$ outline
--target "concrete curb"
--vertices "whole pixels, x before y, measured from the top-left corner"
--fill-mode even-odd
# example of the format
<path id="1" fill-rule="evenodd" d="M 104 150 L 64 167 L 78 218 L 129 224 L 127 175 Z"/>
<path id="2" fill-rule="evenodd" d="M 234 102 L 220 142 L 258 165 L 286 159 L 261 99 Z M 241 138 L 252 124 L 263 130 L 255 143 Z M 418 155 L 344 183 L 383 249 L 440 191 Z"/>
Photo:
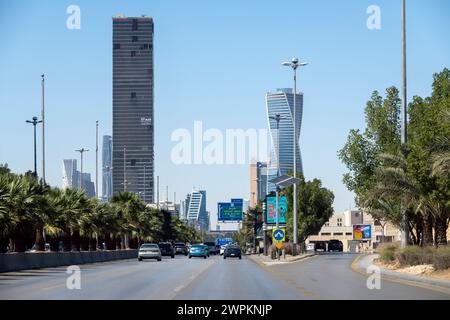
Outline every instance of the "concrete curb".
<path id="1" fill-rule="evenodd" d="M 67 252 L 47 252 L 25 253 L 14 253 L 0 254 L 0 272 L 7 272 L 34 269 L 47 268 L 62 266 L 76 265 L 101 262 L 117 260 L 137 258 L 137 254 L 138 250 L 115 250 L 113 251 Z"/>
<path id="2" fill-rule="evenodd" d="M 275 260 L 267 261 L 261 261 L 263 260 L 257 258 L 256 255 L 248 255 L 247 257 L 254 262 L 264 267 L 276 265 L 287 264 L 297 262 L 316 255 L 314 254 L 316 253 L 308 253 L 310 254 L 303 255 L 292 259 L 287 261 L 282 259 L 279 261 Z"/>
<path id="3" fill-rule="evenodd" d="M 450 295 L 450 281 L 443 280 L 423 277 L 421 276 L 411 275 L 393 271 L 388 270 L 378 266 L 376 267 L 380 268 L 382 279 L 385 280 L 402 284 L 421 288 L 431 290 Z M 373 260 L 379 255 L 373 254 L 369 254 L 367 255 L 358 255 L 353 261 L 351 265 L 352 270 L 366 277 L 369 275 L 366 272 L 368 266 L 373 265 Z"/>

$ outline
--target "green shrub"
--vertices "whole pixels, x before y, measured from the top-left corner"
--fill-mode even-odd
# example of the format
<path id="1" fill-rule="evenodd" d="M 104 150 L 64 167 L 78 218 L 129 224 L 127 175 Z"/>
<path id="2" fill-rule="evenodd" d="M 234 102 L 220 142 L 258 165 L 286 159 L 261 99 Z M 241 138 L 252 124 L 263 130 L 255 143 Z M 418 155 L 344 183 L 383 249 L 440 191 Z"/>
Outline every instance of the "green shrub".
<path id="1" fill-rule="evenodd" d="M 436 251 L 434 255 L 433 263 L 433 267 L 437 270 L 444 270 L 450 268 L 450 247 L 441 247 L 436 250 Z"/>
<path id="2" fill-rule="evenodd" d="M 434 252 L 435 250 L 431 247 L 423 248 L 415 246 L 410 246 L 412 247 L 407 247 L 396 252 L 396 257 L 399 262 L 401 266 L 411 266 L 427 264 L 433 264 L 434 260 Z"/>
<path id="3" fill-rule="evenodd" d="M 398 247 L 394 245 L 390 245 L 388 246 L 384 246 L 378 250 L 380 250 L 379 256 L 381 261 L 386 262 L 386 263 L 393 262 L 396 258 L 395 254 L 398 248 Z"/>

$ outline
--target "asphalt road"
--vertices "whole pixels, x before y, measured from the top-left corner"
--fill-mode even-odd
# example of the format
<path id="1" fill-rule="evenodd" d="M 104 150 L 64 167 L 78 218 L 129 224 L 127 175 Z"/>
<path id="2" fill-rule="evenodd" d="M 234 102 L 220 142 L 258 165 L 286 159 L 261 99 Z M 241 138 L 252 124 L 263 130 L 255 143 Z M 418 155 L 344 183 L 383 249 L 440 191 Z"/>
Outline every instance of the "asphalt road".
<path id="1" fill-rule="evenodd" d="M 450 295 L 426 289 L 382 280 L 380 290 L 369 290 L 366 286 L 366 277 L 353 271 L 350 267 L 355 255 L 345 254 L 324 254 L 299 262 L 267 267 L 263 267 L 247 258 L 223 260 L 220 255 L 207 259 L 178 256 L 174 259 L 164 257 L 161 262 L 153 261 L 138 262 L 137 259 L 86 265 L 81 265 L 81 290 L 70 290 L 65 286 L 68 275 L 64 267 L 0 274 L 0 299 L 184 299 L 188 300 L 207 299 L 235 299 L 239 300 L 250 299 L 278 299 L 282 300 L 293 299 L 450 299 Z"/>

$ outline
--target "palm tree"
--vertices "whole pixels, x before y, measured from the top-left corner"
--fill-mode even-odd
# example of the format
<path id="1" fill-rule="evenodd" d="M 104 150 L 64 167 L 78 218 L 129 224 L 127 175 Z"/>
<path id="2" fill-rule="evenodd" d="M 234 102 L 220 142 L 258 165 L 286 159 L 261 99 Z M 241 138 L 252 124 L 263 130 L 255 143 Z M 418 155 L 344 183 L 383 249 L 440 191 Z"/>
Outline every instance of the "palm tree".
<path id="1" fill-rule="evenodd" d="M 121 234 L 121 239 L 122 249 L 129 249 L 129 237 L 135 234 L 135 235 L 139 233 L 139 223 L 140 225 L 139 215 L 144 209 L 143 203 L 135 193 L 130 192 L 126 191 L 127 192 L 121 192 L 114 196 L 111 201 L 116 207 L 121 220 L 123 220 Z"/>
<path id="2" fill-rule="evenodd" d="M 407 175 L 406 170 L 408 165 L 405 156 L 401 153 L 397 154 L 384 154 L 380 155 L 380 159 L 384 165 L 376 171 L 376 175 L 378 179 L 378 183 L 363 197 L 363 203 L 366 208 L 374 207 L 383 210 L 387 210 L 398 209 L 398 206 L 392 206 L 392 203 L 396 203 L 400 200 L 407 209 L 415 215 L 419 215 L 423 220 L 423 235 L 422 244 L 426 246 L 433 244 L 433 221 L 438 221 L 447 220 L 449 216 L 448 208 L 445 208 L 445 204 L 435 200 L 426 193 L 422 191 L 420 187 L 413 178 Z M 436 241 L 436 245 L 443 244 L 443 240 Z M 393 212 L 387 212 L 387 216 L 392 216 Z M 439 231 L 435 229 L 435 235 Z M 373 206 L 374 202 L 378 205 Z"/>

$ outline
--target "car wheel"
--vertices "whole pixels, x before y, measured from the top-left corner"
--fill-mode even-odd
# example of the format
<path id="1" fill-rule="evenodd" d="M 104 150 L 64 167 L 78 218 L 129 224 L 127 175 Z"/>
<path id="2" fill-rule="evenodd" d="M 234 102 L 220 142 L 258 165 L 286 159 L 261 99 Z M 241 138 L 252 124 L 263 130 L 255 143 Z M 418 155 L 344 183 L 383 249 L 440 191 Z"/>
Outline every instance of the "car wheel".
<path id="1" fill-rule="evenodd" d="M 242 259 L 241 255 L 240 257 L 239 255 L 239 259 Z"/>
<path id="2" fill-rule="evenodd" d="M 224 255 L 223 259 L 226 259 L 226 256 Z"/>
<path id="3" fill-rule="evenodd" d="M 173 256 L 172 254 L 171 258 L 175 258 L 174 254 Z"/>
<path id="4" fill-rule="evenodd" d="M 204 256 L 204 259 L 208 258 L 206 257 L 208 256 Z"/>
<path id="5" fill-rule="evenodd" d="M 189 254 L 189 259 L 191 259 L 192 258 Z"/>
<path id="6" fill-rule="evenodd" d="M 163 259 L 159 258 L 158 257 L 157 261 L 161 261 Z"/>
<path id="7" fill-rule="evenodd" d="M 139 257 L 138 260 L 139 261 L 141 262 L 143 259 Z"/>

